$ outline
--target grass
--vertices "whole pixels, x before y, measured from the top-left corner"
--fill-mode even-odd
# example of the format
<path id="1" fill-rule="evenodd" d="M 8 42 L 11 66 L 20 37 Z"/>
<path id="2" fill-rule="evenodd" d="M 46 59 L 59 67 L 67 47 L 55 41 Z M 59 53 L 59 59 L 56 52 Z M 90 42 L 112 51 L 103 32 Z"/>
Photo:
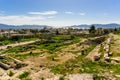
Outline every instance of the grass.
<path id="1" fill-rule="evenodd" d="M 100 58 L 100 59 L 104 57 L 104 47 L 103 43 L 100 47 L 99 53 L 101 53 Z"/>
<path id="2" fill-rule="evenodd" d="M 54 40 L 66 40 L 71 39 L 71 35 L 56 35 L 51 38 Z"/>
<path id="3" fill-rule="evenodd" d="M 38 45 L 41 49 L 45 49 L 49 51 L 49 53 L 53 53 L 59 50 L 58 48 L 62 46 L 67 46 L 71 44 L 76 43 L 80 41 L 80 38 L 79 37 L 75 37 L 71 39 L 71 36 L 69 35 L 58 35 L 53 37 L 54 40 L 58 40 L 58 42 L 51 43 L 47 43 Z M 66 43 L 68 44 L 64 43 L 67 41 L 71 41 L 71 43 Z"/>
<path id="4" fill-rule="evenodd" d="M 10 40 L 6 40 L 2 41 L 2 44 L 6 45 L 9 44 L 14 43 L 14 41 Z"/>
<path id="5" fill-rule="evenodd" d="M 40 38 L 30 38 L 26 39 L 21 39 L 17 41 L 19 42 L 26 42 L 27 41 L 38 40 Z"/>
<path id="6" fill-rule="evenodd" d="M 19 75 L 19 79 L 26 80 L 26 79 L 29 75 L 31 73 L 26 71 L 24 72 L 23 73 Z M 27 78 L 27 80 L 28 80 L 28 79 Z"/>
<path id="7" fill-rule="evenodd" d="M 87 61 L 83 61 L 81 62 L 76 63 L 72 62 L 70 62 L 72 63 L 68 62 L 64 64 L 55 66 L 51 68 L 51 71 L 56 74 L 64 74 L 62 75 L 77 73 L 90 73 L 94 74 L 97 73 L 95 74 L 101 73 L 102 74 L 106 72 L 110 72 L 110 70 L 112 70 L 116 73 L 119 73 L 120 73 L 120 72 L 119 72 L 120 70 L 119 69 L 120 69 L 119 66 L 118 68 L 116 64 L 115 66 L 111 64 L 107 64 L 103 62 L 95 62 Z M 116 68 L 115 69 L 115 70 L 112 69 Z M 118 70 L 119 70 L 119 71 L 116 71 Z"/>
<path id="8" fill-rule="evenodd" d="M 35 40 L 38 40 L 40 38 L 30 38 L 28 39 L 20 39 L 16 41 L 7 39 L 3 41 L 2 40 L 2 44 L 7 45 L 7 44 L 11 44 L 17 42 L 23 42 Z"/>
<path id="9" fill-rule="evenodd" d="M 87 61 L 83 59 L 83 60 L 79 57 L 75 59 L 72 59 L 62 64 L 57 65 L 50 67 L 51 71 L 56 74 L 64 74 L 62 75 L 77 73 L 83 73 L 98 74 L 103 74 L 107 72 L 110 73 L 112 70 L 113 72 L 113 74 L 117 74 L 120 75 L 120 66 L 119 68 L 120 64 L 114 64 L 102 62 L 101 61 L 97 62 Z"/>
<path id="10" fill-rule="evenodd" d="M 18 47 L 13 47 L 8 49 L 8 50 L 5 51 L 5 53 L 17 53 L 25 50 L 24 49 L 22 46 L 16 46 Z"/>
<path id="11" fill-rule="evenodd" d="M 36 53 L 28 54 L 30 53 L 26 54 L 15 54 L 12 56 L 18 59 L 23 60 L 30 56 L 37 56 L 43 53 Z"/>
<path id="12" fill-rule="evenodd" d="M 76 73 L 74 72 L 81 73 L 91 73 L 96 74 L 94 73 L 99 74 L 97 73 L 104 74 L 102 73 L 113 71 L 115 75 L 116 74 L 119 74 L 120 76 L 120 66 L 119 68 L 120 64 L 108 64 L 104 62 L 99 62 L 101 61 L 97 62 L 85 61 L 84 58 L 88 53 L 89 55 L 89 51 L 90 52 L 94 49 L 96 45 L 92 45 L 92 46 L 88 48 L 86 54 L 78 57 L 79 58 L 77 58 L 73 60 L 73 59 L 68 61 L 68 62 L 58 65 L 50 67 L 51 71 L 55 73 L 55 74 L 59 73 L 57 74 L 64 74 L 64 75 L 68 73 Z M 104 53 L 103 50 L 103 46 L 100 47 L 100 52 Z M 97 77 L 97 79 L 101 79 L 101 77 Z M 119 55 L 118 53 L 117 56 Z"/>
<path id="13" fill-rule="evenodd" d="M 120 53 L 116 53 L 114 52 L 112 56 L 113 57 L 120 57 Z"/>
<path id="14" fill-rule="evenodd" d="M 8 49 L 5 51 L 3 52 L 6 53 L 16 53 L 28 51 L 36 49 L 36 45 L 27 45 L 25 46 L 20 46 L 12 47 Z"/>
<path id="15" fill-rule="evenodd" d="M 16 53 L 28 51 L 32 49 L 45 49 L 49 51 L 49 53 L 53 53 L 59 50 L 60 49 L 56 49 L 62 46 L 64 46 L 79 42 L 80 41 L 79 37 L 75 37 L 71 39 L 71 35 L 57 35 L 52 37 L 54 40 L 59 40 L 56 42 L 51 42 L 47 43 L 46 41 L 46 43 L 34 44 L 28 45 L 31 46 L 35 46 L 32 48 L 27 48 L 26 50 L 24 46 L 19 46 L 11 48 L 10 48 L 3 53 Z M 68 43 L 69 44 L 63 43 L 69 40 L 70 41 L 72 42 L 70 44 Z M 25 41 L 29 40 L 28 39 L 24 39 L 20 40 L 20 42 Z M 30 40 L 33 39 L 31 40 L 36 40 L 36 38 L 31 38 Z"/>
<path id="16" fill-rule="evenodd" d="M 92 66 L 95 64 L 91 62 L 86 62 L 84 59 L 85 56 L 89 54 L 89 52 L 93 50 L 94 49 L 96 45 L 91 45 L 87 50 L 85 54 L 86 55 L 81 55 L 76 58 L 77 59 L 71 59 L 68 61 L 62 64 L 57 65 L 50 67 L 51 71 L 56 74 L 63 74 L 64 75 L 68 73 L 76 73 L 87 72 L 87 69 L 86 71 L 85 68 L 90 67 L 88 66 Z M 93 68 L 91 67 L 92 69 L 89 70 L 93 70 Z M 83 72 L 82 69 L 83 69 L 85 70 Z M 92 72 L 90 71 L 88 71 L 88 72 Z"/>
<path id="17" fill-rule="evenodd" d="M 46 45 L 44 44 L 40 45 L 41 50 L 42 49 L 46 49 L 51 53 L 55 52 L 58 47 L 63 46 L 64 46 L 64 43 L 62 42 L 58 42 L 60 43 L 49 43 Z"/>

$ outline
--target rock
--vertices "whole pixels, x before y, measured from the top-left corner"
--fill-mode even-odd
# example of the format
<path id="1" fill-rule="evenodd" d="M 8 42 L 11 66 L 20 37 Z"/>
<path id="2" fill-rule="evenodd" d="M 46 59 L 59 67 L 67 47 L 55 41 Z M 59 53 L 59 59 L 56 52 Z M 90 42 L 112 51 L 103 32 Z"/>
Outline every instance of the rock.
<path id="1" fill-rule="evenodd" d="M 7 62 L 8 66 L 9 64 L 11 68 L 13 68 L 17 65 L 13 62 Z"/>
<path id="2" fill-rule="evenodd" d="M 110 52 L 109 51 L 108 56 L 112 56 L 113 54 L 114 53 Z"/>
<path id="3" fill-rule="evenodd" d="M 1 54 L 3 55 L 0 55 L 0 59 L 4 59 L 6 55 L 5 54 Z"/>
<path id="4" fill-rule="evenodd" d="M 120 75 L 116 75 L 114 76 L 120 78 Z"/>
<path id="5" fill-rule="evenodd" d="M 94 60 L 96 61 L 100 60 L 100 55 L 96 56 L 94 56 Z"/>
<path id="6" fill-rule="evenodd" d="M 21 61 L 9 56 L 9 58 L 13 60 L 15 62 L 13 63 L 20 64 L 23 62 Z"/>
<path id="7" fill-rule="evenodd" d="M 120 62 L 120 59 L 118 58 L 112 58 L 112 60 L 118 63 Z"/>
<path id="8" fill-rule="evenodd" d="M 93 80 L 93 75 L 91 74 L 71 74 L 72 75 L 68 75 L 66 78 L 70 80 Z"/>
<path id="9" fill-rule="evenodd" d="M 105 61 L 110 62 L 111 62 L 111 61 L 110 57 L 105 57 L 105 59 L 104 57 Z"/>
<path id="10" fill-rule="evenodd" d="M 108 57 L 108 53 L 105 53 L 104 56 L 104 58 Z"/>
<path id="11" fill-rule="evenodd" d="M 10 66 L 4 63 L 0 62 L 0 67 L 6 70 L 7 70 L 11 67 Z"/>

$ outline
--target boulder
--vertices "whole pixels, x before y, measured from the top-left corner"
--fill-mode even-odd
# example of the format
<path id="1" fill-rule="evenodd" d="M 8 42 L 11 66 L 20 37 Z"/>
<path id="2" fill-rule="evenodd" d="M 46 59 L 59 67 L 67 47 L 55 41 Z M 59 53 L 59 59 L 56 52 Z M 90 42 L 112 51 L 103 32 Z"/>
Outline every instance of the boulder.
<path id="1" fill-rule="evenodd" d="M 10 66 L 2 62 L 0 62 L 0 67 L 6 70 L 7 70 L 11 67 Z"/>

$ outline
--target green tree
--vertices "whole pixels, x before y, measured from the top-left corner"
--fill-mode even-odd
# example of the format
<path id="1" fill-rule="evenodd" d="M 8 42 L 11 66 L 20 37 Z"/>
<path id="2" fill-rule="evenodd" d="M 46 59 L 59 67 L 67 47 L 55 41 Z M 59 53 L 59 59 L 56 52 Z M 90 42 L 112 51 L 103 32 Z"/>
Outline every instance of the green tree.
<path id="1" fill-rule="evenodd" d="M 59 32 L 57 28 L 56 33 L 56 35 L 59 35 Z"/>
<path id="2" fill-rule="evenodd" d="M 94 25 L 91 25 L 89 31 L 89 33 L 95 33 L 96 31 L 96 30 Z"/>

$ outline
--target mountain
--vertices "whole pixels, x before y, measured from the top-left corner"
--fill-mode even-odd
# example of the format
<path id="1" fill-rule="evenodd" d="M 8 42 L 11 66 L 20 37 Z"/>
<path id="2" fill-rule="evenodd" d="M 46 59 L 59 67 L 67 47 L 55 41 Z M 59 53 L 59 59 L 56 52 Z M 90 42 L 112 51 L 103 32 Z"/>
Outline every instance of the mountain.
<path id="1" fill-rule="evenodd" d="M 0 29 L 43 29 L 44 27 L 49 28 L 53 28 L 51 26 L 43 25 L 12 25 L 0 24 Z M 116 28 L 120 27 L 120 24 L 112 23 L 110 24 L 92 24 L 95 25 L 96 28 Z M 71 28 L 84 29 L 90 29 L 88 28 L 92 25 L 83 24 L 81 25 L 80 25 L 67 26 L 67 28 Z M 66 28 L 66 27 L 65 26 L 65 28 Z"/>
<path id="2" fill-rule="evenodd" d="M 41 29 L 45 27 L 47 28 L 51 28 L 51 26 L 41 25 L 12 25 L 0 24 L 0 29 Z"/>
<path id="3" fill-rule="evenodd" d="M 112 23 L 110 24 L 92 24 L 97 28 L 119 28 L 120 26 L 120 24 Z M 85 25 L 77 25 L 69 26 L 72 28 L 85 29 L 90 29 L 88 28 L 92 25 L 88 25 L 84 24 Z"/>

